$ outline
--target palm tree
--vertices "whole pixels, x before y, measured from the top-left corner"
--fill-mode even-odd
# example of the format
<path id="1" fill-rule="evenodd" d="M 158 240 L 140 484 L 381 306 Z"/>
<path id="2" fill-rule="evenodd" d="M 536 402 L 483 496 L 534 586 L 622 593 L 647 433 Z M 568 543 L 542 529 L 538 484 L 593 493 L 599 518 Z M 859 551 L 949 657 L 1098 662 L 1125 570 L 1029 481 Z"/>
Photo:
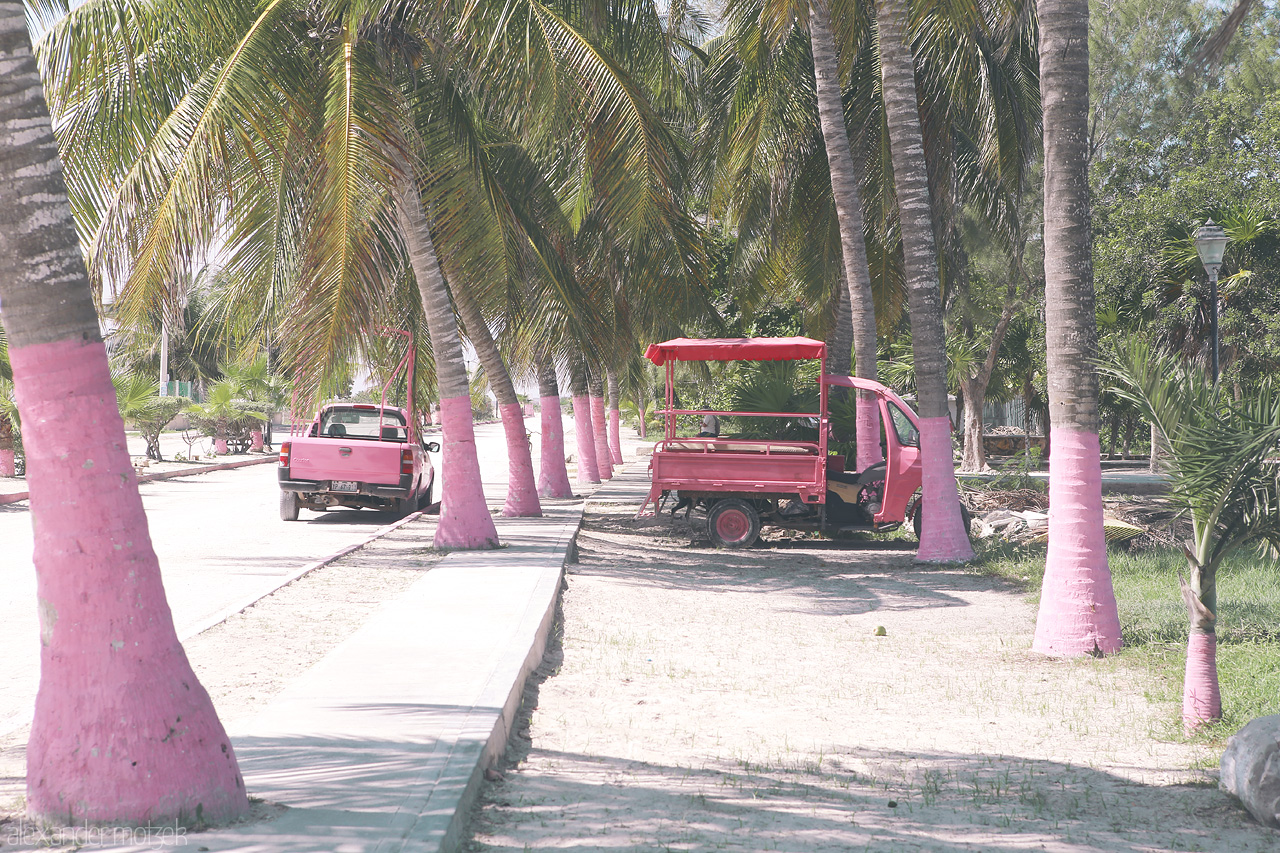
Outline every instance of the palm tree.
<path id="1" fill-rule="evenodd" d="M 574 26 L 598 18 L 571 4 L 567 13 L 539 2 L 517 2 L 502 15 L 474 5 L 459 18 L 431 8 L 282 0 L 267 6 L 233 3 L 217 21 L 206 4 L 180 3 L 151 10 L 124 3 L 118 13 L 82 6 L 49 35 L 48 64 L 65 83 L 61 103 L 67 147 L 81 159 L 77 197 L 91 241 L 95 269 L 105 279 L 128 279 L 119 301 L 127 321 L 160 301 L 171 258 L 199 254 L 223 228 L 231 232 L 232 265 L 267 288 L 295 268 L 294 310 L 281 334 L 286 358 L 296 368 L 328 370 L 348 357 L 386 304 L 385 272 L 407 266 L 417 279 L 435 359 L 446 431 L 461 432 L 443 471 L 444 508 L 437 544 L 495 541 L 477 477 L 449 475 L 475 447 L 469 425 L 445 410 L 464 407 L 464 388 L 449 363 L 461 364 L 461 349 L 445 280 L 470 287 L 469 265 L 482 255 L 500 256 L 511 241 L 490 226 L 506 212 L 492 200 L 472 122 L 495 115 L 545 141 L 575 122 L 585 151 L 585 211 L 608 221 L 614 233 L 652 229 L 679 209 L 664 186 L 675 142 L 619 68 Z M 67 36 L 84 26 L 120 49 L 84 51 Z M 166 74 L 132 59 L 163 37 Z M 80 110 L 81 103 L 120 98 L 120 109 Z M 509 31 L 518 29 L 518 61 L 506 62 Z M 325 379 L 300 376 L 313 392 Z M 104 116 L 123 125 L 99 128 Z"/>
<path id="2" fill-rule="evenodd" d="M 15 478 L 17 471 L 16 461 L 20 438 L 20 418 L 14 397 L 14 387 L 11 379 L 0 378 L 0 477 Z"/>
<path id="3" fill-rule="evenodd" d="M 247 814 L 248 801 L 230 742 L 176 635 L 116 407 L 107 358 L 68 200 L 37 66 L 30 49 L 22 3 L 0 1 L 0 55 L 6 56 L 6 70 L 0 82 L 0 259 L 0 304 L 20 410 L 28 421 L 43 425 L 25 436 L 41 627 L 41 676 L 28 750 L 27 809 L 32 818 L 55 824 L 225 821 Z"/>
<path id="4" fill-rule="evenodd" d="M 262 404 L 266 410 L 263 427 L 251 427 L 251 450 L 258 451 L 271 444 L 272 417 L 288 403 L 289 382 L 271 372 L 267 352 L 261 352 L 255 356 L 243 358 L 222 366 L 222 373 L 233 386 L 236 396 L 246 400 Z"/>
<path id="5" fill-rule="evenodd" d="M 605 379 L 603 369 L 597 364 L 588 366 L 589 382 L 589 399 L 592 433 L 598 473 L 602 480 L 613 479 L 613 465 L 607 437 L 607 420 L 605 408 Z"/>
<path id="6" fill-rule="evenodd" d="M 153 377 L 134 372 L 113 372 L 112 377 L 119 411 L 124 422 L 133 424 L 145 441 L 147 458 L 163 462 L 159 439 L 164 427 L 192 401 L 185 397 L 160 397 Z M 3 439 L 3 426 L 0 424 L 0 443 Z"/>
<path id="7" fill-rule="evenodd" d="M 474 346 L 496 398 L 507 444 L 509 466 L 507 499 L 503 509 L 503 516 L 531 517 L 542 515 L 535 481 L 530 446 L 524 424 L 523 410 L 503 357 L 476 302 L 467 287 L 455 287 L 450 290 L 468 336 Z"/>
<path id="8" fill-rule="evenodd" d="M 843 263 L 843 277 L 848 291 L 855 352 L 854 360 L 857 377 L 878 379 L 876 369 L 877 336 L 871 277 L 864 237 L 863 206 L 858 177 L 849 146 L 836 45 L 832 34 L 830 0 L 811 0 L 809 7 L 809 28 L 820 126 L 828 160 L 834 202 L 838 219 Z M 863 470 L 882 460 L 879 440 L 878 407 L 872 394 L 859 393 L 857 403 L 857 470 Z"/>
<path id="9" fill-rule="evenodd" d="M 565 457 L 562 410 L 555 363 L 548 354 L 544 353 L 538 358 L 537 371 L 539 385 L 541 416 L 540 468 L 538 493 L 542 498 L 570 498 L 574 495 L 568 479 Z"/>
<path id="10" fill-rule="evenodd" d="M 906 36 L 909 12 L 905 0 L 877 0 L 877 17 L 882 88 L 908 283 L 913 354 L 920 420 L 921 459 L 924 471 L 921 509 L 924 519 L 917 559 L 930 562 L 967 561 L 974 555 L 963 525 L 954 470 L 946 381 L 945 344 L 932 206 L 916 91 L 914 61 Z"/>
<path id="11" fill-rule="evenodd" d="M 895 331 L 907 296 L 900 257 L 898 209 L 895 203 L 873 29 L 864 10 L 850 4 L 806 7 L 804 14 L 782 2 L 742 0 L 732 6 L 726 36 L 714 46 L 708 78 L 708 141 L 718 152 L 717 195 L 728 195 L 744 273 L 775 279 L 781 274 L 803 284 L 807 304 L 840 306 L 829 290 L 808 291 L 816 281 L 851 291 L 841 271 L 850 254 L 841 247 L 845 228 L 832 190 L 850 149 L 862 203 L 865 248 L 881 334 Z M 944 258 L 956 254 L 958 210 L 973 210 L 997 234 L 1010 230 L 1010 199 L 1033 152 L 1038 105 L 1034 82 L 1034 42 L 1017 5 L 960 4 L 911 20 L 912 34 L 922 50 L 913 58 L 920 83 L 920 110 L 926 118 L 922 141 L 935 185 L 943 191 L 930 202 L 935 219 L 946 226 L 942 231 Z M 844 152 L 832 150 L 829 143 L 838 135 L 828 117 L 844 115 Z M 874 343 L 861 351 L 859 372 L 868 371 L 876 352 Z M 825 73 L 827 28 L 838 67 Z M 798 43 L 794 22 L 808 20 L 808 33 Z M 795 84 L 812 73 L 817 84 L 814 91 Z M 865 437 L 875 437 L 877 429 L 858 430 Z M 833 328 L 835 316 L 819 329 Z"/>
<path id="12" fill-rule="evenodd" d="M 214 384 L 204 403 L 192 403 L 186 408 L 187 412 L 194 416 L 201 429 L 214 438 L 215 454 L 222 455 L 228 454 L 228 440 L 234 430 L 238 431 L 245 420 L 264 421 L 268 418 L 264 414 L 245 407 L 245 401 L 236 398 L 237 388 L 233 381 L 224 380 Z"/>
<path id="13" fill-rule="evenodd" d="M 621 419 L 619 382 L 616 370 L 612 367 L 606 367 L 607 392 L 608 396 L 608 442 L 610 450 L 611 460 L 615 465 L 623 465 L 620 431 Z"/>
<path id="14" fill-rule="evenodd" d="M 1098 353 L 1089 220 L 1088 145 L 1089 94 L 1081 80 L 1088 80 L 1088 5 L 1086 0 L 1038 0 L 1042 102 L 1044 106 L 1044 221 L 1046 348 L 1051 450 L 1049 540 L 1045 574 L 1033 649 L 1048 655 L 1080 655 L 1116 652 L 1121 647 L 1121 632 L 1105 545 L 1101 492 L 1099 391 L 1096 364 Z"/>
<path id="15" fill-rule="evenodd" d="M 577 449 L 577 481 L 581 484 L 602 482 L 598 465 L 595 440 L 592 423 L 592 414 L 589 382 L 584 362 L 580 355 L 575 354 L 570 363 L 571 391 Z"/>
<path id="16" fill-rule="evenodd" d="M 795 86 L 794 78 L 779 72 L 787 59 L 796 55 L 796 34 L 804 39 L 815 87 L 817 130 L 826 162 L 826 195 L 833 203 L 837 241 L 833 248 L 840 272 L 828 284 L 847 291 L 844 303 L 824 295 L 820 301 L 849 306 L 857 376 L 876 379 L 876 309 L 866 243 L 860 171 L 855 167 L 845 118 L 840 57 L 833 31 L 833 17 L 852 19 L 851 4 L 816 0 L 810 3 L 772 2 L 730 4 L 727 34 L 715 47 L 709 87 L 726 101 L 732 91 L 732 106 L 716 104 L 714 113 L 736 114 L 735 126 L 721 128 L 714 117 L 707 130 L 725 139 L 720 178 L 741 209 L 749 211 L 742 172 L 756 168 L 754 153 L 759 134 L 769 132 L 768 121 L 793 122 L 794 100 L 778 90 L 782 85 Z M 878 413 L 873 398 L 860 395 L 857 463 L 860 470 L 880 460 Z M 807 21 L 807 33 L 783 23 Z M 763 181 L 776 191 L 774 174 Z M 773 140 L 773 151 L 787 151 Z M 777 231 L 769 228 L 769 239 L 776 239 Z"/>
<path id="17" fill-rule="evenodd" d="M 1182 713 L 1188 731 L 1222 717 L 1216 666 L 1217 569 L 1233 550 L 1254 543 L 1275 559 L 1280 548 L 1280 468 L 1273 457 L 1280 434 L 1280 390 L 1269 379 L 1239 402 L 1226 399 L 1219 386 L 1206 384 L 1201 370 L 1176 357 L 1155 351 L 1138 337 L 1119 347 L 1115 361 L 1102 369 L 1119 383 L 1115 392 L 1136 405 L 1161 434 L 1175 498 L 1186 507 L 1192 526 L 1192 539 L 1183 546 L 1191 581 L 1179 580 L 1190 621 Z"/>
<path id="18" fill-rule="evenodd" d="M 484 496 L 474 435 L 469 378 L 467 374 L 459 332 L 422 204 L 415 172 L 405 169 L 395 187 L 395 213 L 419 290 L 434 354 L 443 438 L 441 474 L 441 510 L 434 543 L 437 548 L 481 548 L 498 546 L 498 535 Z"/>

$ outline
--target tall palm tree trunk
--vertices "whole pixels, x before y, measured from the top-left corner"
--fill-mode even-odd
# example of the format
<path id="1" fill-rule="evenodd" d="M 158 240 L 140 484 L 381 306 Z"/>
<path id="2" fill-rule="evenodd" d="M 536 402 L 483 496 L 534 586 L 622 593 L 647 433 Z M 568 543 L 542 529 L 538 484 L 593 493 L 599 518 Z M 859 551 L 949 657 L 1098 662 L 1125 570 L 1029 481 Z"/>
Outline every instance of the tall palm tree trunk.
<path id="1" fill-rule="evenodd" d="M 612 461 L 607 438 L 607 421 L 605 409 L 605 381 L 602 369 L 597 366 L 589 370 L 591 423 L 598 472 L 601 480 L 608 480 L 613 478 Z"/>
<path id="2" fill-rule="evenodd" d="M 538 374 L 541 414 L 540 470 L 538 485 L 538 495 L 548 498 L 569 498 L 573 496 L 565 462 L 563 419 L 555 363 L 548 353 L 542 353 L 538 363 Z"/>
<path id="3" fill-rule="evenodd" d="M 231 744 L 176 635 L 128 452 L 103 344 L 58 159 L 58 153 L 20 2 L 0 2 L 0 291 L 0 312 L 7 332 L 18 407 L 23 420 L 40 623 L 41 673 L 27 755 L 27 807 L 30 817 L 53 824 L 227 821 L 248 813 L 248 800 Z"/>
<path id="4" fill-rule="evenodd" d="M 401 176 L 395 186 L 397 218 L 422 301 L 435 361 L 443 439 L 441 482 L 441 508 L 434 540 L 434 547 L 468 549 L 498 547 L 498 535 L 484 495 L 473 426 L 470 389 L 459 331 L 443 275 L 439 265 L 413 174 L 407 163 L 401 162 Z"/>
<path id="5" fill-rule="evenodd" d="M 474 299 L 464 286 L 451 289 L 454 301 L 467 333 L 485 370 L 491 388 L 497 398 L 507 446 L 509 469 L 508 493 L 502 514 L 509 517 L 538 517 L 542 515 L 534 474 L 530 444 L 524 422 L 523 408 L 518 397 L 505 362 Z"/>
<path id="6" fill-rule="evenodd" d="M 829 0 L 812 0 L 810 7 L 810 33 L 820 125 L 826 150 L 841 241 L 844 277 L 848 290 L 852 324 L 856 376 L 877 380 L 877 335 L 874 304 L 865 241 L 862 197 L 850 147 L 841 94 L 837 53 L 830 23 Z M 873 394 L 861 392 L 857 402 L 857 468 L 862 470 L 882 460 L 879 437 L 879 409 Z"/>
<path id="7" fill-rule="evenodd" d="M 833 317 L 831 329 L 826 339 L 828 351 L 827 368 L 828 372 L 835 375 L 848 375 L 852 368 L 853 325 L 848 290 L 844 283 L 844 276 L 840 275 L 841 280 L 833 297 L 831 306 Z M 833 386 L 833 391 L 842 386 Z"/>
<path id="8" fill-rule="evenodd" d="M 973 551 L 962 523 L 955 475 L 946 383 L 946 364 L 942 310 L 930 196 L 918 108 L 912 53 L 906 40 L 907 4 L 902 0 L 878 0 L 877 13 L 882 84 L 904 253 L 920 420 L 921 457 L 923 472 L 922 499 L 923 524 L 917 559 L 929 562 L 967 561 L 973 558 Z"/>
<path id="9" fill-rule="evenodd" d="M 1089 10 L 1087 0 L 1039 0 L 1041 90 L 1044 113 L 1044 224 L 1047 375 L 1051 443 L 1049 545 L 1033 650 L 1046 654 L 1075 655 L 1115 652 L 1121 647 L 1121 633 L 1104 540 L 1101 486 L 1096 325 L 1089 222 L 1088 145 L 1088 37 Z"/>
<path id="10" fill-rule="evenodd" d="M 577 355 L 571 362 L 571 391 L 572 395 L 578 463 L 577 468 L 577 482 L 582 483 L 600 483 L 601 479 L 597 462 L 594 435 L 592 426 L 591 405 L 589 387 L 584 360 Z"/>
<path id="11" fill-rule="evenodd" d="M 611 368 L 606 368 L 607 391 L 608 397 L 608 442 L 612 463 L 621 466 L 623 462 L 620 437 L 620 391 L 616 372 Z"/>

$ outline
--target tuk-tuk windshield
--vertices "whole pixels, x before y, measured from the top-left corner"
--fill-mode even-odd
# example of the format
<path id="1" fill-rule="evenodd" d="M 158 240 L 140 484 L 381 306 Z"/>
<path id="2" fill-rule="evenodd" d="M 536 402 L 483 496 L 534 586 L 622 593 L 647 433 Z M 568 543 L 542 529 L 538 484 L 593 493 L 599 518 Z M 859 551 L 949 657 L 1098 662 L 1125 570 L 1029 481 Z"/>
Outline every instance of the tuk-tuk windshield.
<path id="1" fill-rule="evenodd" d="M 908 416 L 893 402 L 889 400 L 888 408 L 898 442 L 901 446 L 919 447 L 919 432 Z"/>

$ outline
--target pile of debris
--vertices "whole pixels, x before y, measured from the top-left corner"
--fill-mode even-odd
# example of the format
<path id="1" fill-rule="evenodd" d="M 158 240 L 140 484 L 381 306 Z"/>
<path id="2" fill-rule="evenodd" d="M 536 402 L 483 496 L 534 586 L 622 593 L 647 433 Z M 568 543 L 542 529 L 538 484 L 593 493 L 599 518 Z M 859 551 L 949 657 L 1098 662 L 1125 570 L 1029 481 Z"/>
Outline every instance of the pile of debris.
<path id="1" fill-rule="evenodd" d="M 1048 495 L 1033 489 L 1013 490 L 975 490 L 966 493 L 965 498 L 972 515 L 971 535 L 980 538 L 997 538 L 1023 545 L 1047 542 L 1048 530 Z M 1141 550 L 1175 543 L 1186 536 L 1183 527 L 1186 523 L 1173 502 L 1161 497 L 1143 497 L 1124 500 L 1107 500 L 1104 505 L 1104 530 L 1107 542 L 1122 543 L 1130 550 Z"/>
<path id="2" fill-rule="evenodd" d="M 996 508 L 974 515 L 971 530 L 971 535 L 981 538 L 997 537 L 1020 544 L 1030 544 L 1037 541 L 1043 541 L 1047 538 L 1048 520 L 1048 513 L 1032 510 L 1015 510 L 1004 508 Z"/>

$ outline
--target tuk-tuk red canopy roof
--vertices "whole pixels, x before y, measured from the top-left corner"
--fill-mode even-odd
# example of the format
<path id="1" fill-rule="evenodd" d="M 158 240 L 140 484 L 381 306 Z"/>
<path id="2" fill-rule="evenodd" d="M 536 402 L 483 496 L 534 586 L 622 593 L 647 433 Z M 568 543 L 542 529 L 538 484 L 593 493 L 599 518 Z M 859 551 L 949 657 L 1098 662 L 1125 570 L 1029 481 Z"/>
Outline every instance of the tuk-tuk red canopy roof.
<path id="1" fill-rule="evenodd" d="M 649 345 L 644 356 L 660 367 L 668 361 L 725 361 L 736 360 L 769 361 L 824 358 L 826 354 L 826 346 L 824 342 L 802 337 L 787 337 L 783 338 L 724 338 L 696 339 L 680 338 Z"/>

